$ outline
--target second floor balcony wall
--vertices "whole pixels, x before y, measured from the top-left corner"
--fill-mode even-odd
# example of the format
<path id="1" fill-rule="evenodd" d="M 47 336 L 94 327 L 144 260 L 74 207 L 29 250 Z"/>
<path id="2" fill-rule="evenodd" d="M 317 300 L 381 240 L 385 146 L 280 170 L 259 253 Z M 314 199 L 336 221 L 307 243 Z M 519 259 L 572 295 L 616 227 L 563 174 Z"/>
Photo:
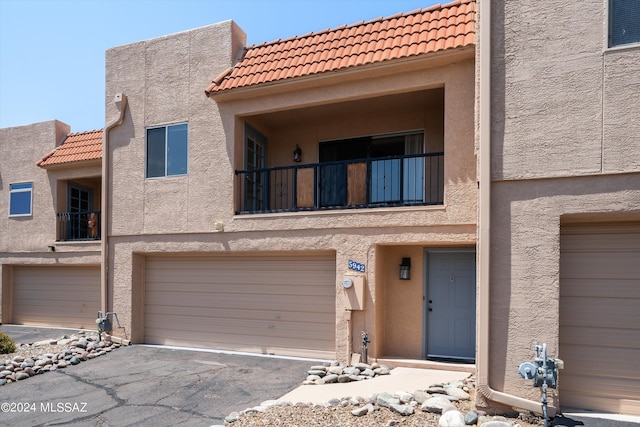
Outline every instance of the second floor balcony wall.
<path id="1" fill-rule="evenodd" d="M 309 211 L 336 209 L 439 205 L 443 204 L 444 196 L 444 152 L 385 157 L 244 170 L 236 171 L 237 183 L 240 189 L 238 214 L 246 214 Z"/>

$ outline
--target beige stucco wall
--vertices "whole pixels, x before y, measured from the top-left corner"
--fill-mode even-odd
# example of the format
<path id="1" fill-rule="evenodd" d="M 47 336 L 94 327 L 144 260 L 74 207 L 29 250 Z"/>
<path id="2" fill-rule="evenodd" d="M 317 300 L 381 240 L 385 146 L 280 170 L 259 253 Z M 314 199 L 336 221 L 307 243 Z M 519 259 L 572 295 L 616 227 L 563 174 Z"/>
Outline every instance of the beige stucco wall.
<path id="1" fill-rule="evenodd" d="M 56 201 L 55 186 L 45 170 L 36 166 L 36 162 L 62 142 L 70 129 L 68 125 L 54 120 L 30 125 L 0 129 L 0 253 L 9 252 L 46 252 L 48 245 L 54 243 L 56 226 L 55 209 Z M 9 193 L 11 183 L 33 182 L 32 216 L 9 218 Z"/>
<path id="2" fill-rule="evenodd" d="M 522 361 L 533 359 L 533 342 L 547 342 L 550 356 L 558 356 L 558 339 L 560 224 L 566 220 L 613 221 L 620 218 L 640 220 L 640 115 L 637 105 L 640 94 L 640 46 L 606 49 L 607 25 L 605 2 L 567 2 L 547 0 L 533 4 L 502 2 L 492 2 L 491 161 L 491 198 L 480 198 L 491 205 L 490 274 L 490 287 L 490 340 L 489 381 L 494 389 L 536 400 L 540 393 L 518 375 L 516 368 Z M 540 9 L 554 12 L 539 14 Z"/>
<path id="3" fill-rule="evenodd" d="M 107 95 L 123 92 L 129 99 L 123 124 L 112 131 L 109 155 L 112 173 L 108 180 L 112 189 L 108 202 L 110 209 L 108 266 L 109 308 L 117 312 L 124 329 L 116 332 L 139 342 L 144 339 L 144 256 L 157 253 L 246 253 L 319 251 L 336 253 L 336 294 L 342 295 L 342 277 L 354 273 L 347 268 L 350 259 L 367 265 L 365 311 L 347 312 L 343 298 L 336 298 L 336 344 L 338 357 L 345 361 L 350 351 L 359 351 L 360 331 L 367 330 L 375 343 L 380 327 L 376 319 L 377 289 L 385 286 L 388 274 L 397 282 L 397 273 L 376 274 L 381 265 L 397 270 L 396 253 L 375 250 L 380 245 L 412 246 L 411 253 L 419 254 L 426 245 L 471 245 L 475 243 L 476 202 L 475 159 L 473 148 L 473 112 L 474 64 L 471 51 L 451 58 L 407 64 L 332 79 L 304 82 L 300 86 L 255 92 L 235 99 L 208 99 L 203 91 L 213 77 L 233 63 L 238 42 L 244 42 L 244 33 L 230 21 L 182 33 L 111 49 L 107 53 Z M 270 165 L 288 164 L 296 141 L 302 145 L 304 162 L 314 162 L 318 140 L 426 128 L 428 142 L 445 150 L 445 206 L 338 210 L 334 211 L 236 215 L 235 169 L 242 169 L 244 121 L 262 130 L 270 139 Z M 180 122 L 189 122 L 189 175 L 145 180 L 145 127 Z M 350 112 L 346 118 L 331 109 L 339 104 L 361 100 L 373 103 L 381 96 L 425 91 L 443 87 L 443 102 L 430 109 L 393 114 L 383 109 L 367 117 Z M 307 107 L 325 111 L 326 117 L 301 114 Z M 396 345 L 376 346 L 377 357 Z M 415 277 L 420 278 L 421 261 L 417 257 Z M 115 116 L 114 108 L 107 104 L 107 118 Z M 403 306 L 402 298 L 391 301 L 390 306 Z M 416 354 L 413 349 L 403 348 L 406 357 Z M 422 322 L 421 309 L 411 321 Z M 224 231 L 216 232 L 216 222 L 224 224 Z M 285 118 L 300 113 L 303 121 Z"/>
<path id="4" fill-rule="evenodd" d="M 111 167 L 109 205 L 112 216 L 108 226 L 112 235 L 131 235 L 183 232 L 211 232 L 216 219 L 220 217 L 220 200 L 232 190 L 228 186 L 216 185 L 215 173 L 233 173 L 226 158 L 222 128 L 211 123 L 219 123 L 217 106 L 206 98 L 204 90 L 213 78 L 231 65 L 245 39 L 244 33 L 230 20 L 222 23 L 151 40 L 114 48 L 107 51 L 106 66 L 107 121 L 117 116 L 114 105 L 110 101 L 116 93 L 122 92 L 128 97 L 128 105 L 123 124 L 111 130 L 109 158 Z M 145 180 L 145 131 L 147 127 L 186 122 L 189 127 L 188 175 Z"/>
<path id="5" fill-rule="evenodd" d="M 100 263 L 100 244 L 93 242 L 56 242 L 56 213 L 66 211 L 66 186 L 68 180 L 77 180 L 81 182 L 88 177 L 99 181 L 100 171 L 99 162 L 92 165 L 76 167 L 62 167 L 46 170 L 37 166 L 36 162 L 61 143 L 70 131 L 70 127 L 62 122 L 53 120 L 29 125 L 0 129 L 0 264 L 1 276 L 0 296 L 2 300 L 0 319 L 5 322 L 11 321 L 11 270 L 13 265 L 44 265 L 48 264 L 85 265 L 96 265 Z M 11 183 L 33 182 L 32 207 L 32 216 L 9 218 L 9 193 Z M 48 245 L 55 245 L 56 252 L 48 252 Z"/>

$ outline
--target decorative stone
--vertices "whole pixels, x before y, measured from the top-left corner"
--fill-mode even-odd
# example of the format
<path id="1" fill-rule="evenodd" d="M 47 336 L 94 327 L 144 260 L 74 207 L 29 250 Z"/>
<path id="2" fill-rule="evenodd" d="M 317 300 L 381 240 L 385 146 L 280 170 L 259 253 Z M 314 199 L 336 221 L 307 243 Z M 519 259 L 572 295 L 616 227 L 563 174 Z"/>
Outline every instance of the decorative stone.
<path id="1" fill-rule="evenodd" d="M 452 410 L 445 413 L 440 417 L 438 426 L 442 427 L 465 427 L 464 417 L 460 411 L 456 410 Z"/>
<path id="2" fill-rule="evenodd" d="M 375 372 L 371 369 L 366 369 L 362 371 L 361 370 L 361 375 L 364 376 L 369 377 L 373 377 L 375 376 Z"/>
<path id="3" fill-rule="evenodd" d="M 368 404 L 363 406 L 356 408 L 351 411 L 351 414 L 358 417 L 363 416 L 368 414 L 368 413 L 373 411 L 373 406 L 372 404 Z"/>
<path id="4" fill-rule="evenodd" d="M 306 379 L 306 381 L 315 381 L 320 380 L 320 376 L 316 375 L 308 375 Z"/>
<path id="5" fill-rule="evenodd" d="M 377 375 L 388 375 L 390 372 L 389 368 L 382 366 L 382 367 L 374 369 L 374 373 Z"/>
<path id="6" fill-rule="evenodd" d="M 343 373 L 347 375 L 358 375 L 360 374 L 360 370 L 354 367 L 347 367 L 343 369 Z"/>
<path id="7" fill-rule="evenodd" d="M 313 370 L 313 369 L 308 371 L 308 375 L 310 376 L 314 376 L 323 377 L 326 375 L 326 371 L 322 370 Z"/>
<path id="8" fill-rule="evenodd" d="M 12 361 L 14 362 L 21 363 L 26 359 L 22 356 L 15 356 Z"/>
<path id="9" fill-rule="evenodd" d="M 327 369 L 327 373 L 330 374 L 341 375 L 343 372 L 343 368 L 340 366 L 332 366 Z"/>
<path id="10" fill-rule="evenodd" d="M 389 407 L 394 404 L 399 406 L 400 402 L 399 398 L 389 393 L 385 392 L 384 392 L 377 395 L 376 402 L 378 405 L 389 408 Z"/>
<path id="11" fill-rule="evenodd" d="M 474 411 L 470 411 L 465 414 L 464 419 L 466 425 L 474 425 L 478 423 L 478 414 Z"/>
<path id="12" fill-rule="evenodd" d="M 325 383 L 328 384 L 334 383 L 338 382 L 338 375 L 334 374 L 328 374 L 323 378 Z"/>
<path id="13" fill-rule="evenodd" d="M 426 412 L 438 413 L 442 413 L 443 408 L 451 404 L 449 400 L 445 398 L 440 396 L 441 397 L 432 397 L 428 399 L 422 404 L 421 409 Z"/>
<path id="14" fill-rule="evenodd" d="M 391 404 L 390 407 L 391 410 L 400 414 L 404 416 L 412 415 L 414 413 L 414 409 L 413 407 L 409 405 L 399 404 Z"/>
<path id="15" fill-rule="evenodd" d="M 346 374 L 343 374 L 338 376 L 338 383 L 345 383 L 350 382 L 350 376 Z"/>
<path id="16" fill-rule="evenodd" d="M 407 392 L 401 391 L 397 392 L 396 393 L 401 403 L 405 404 L 410 402 L 414 399 L 413 394 Z"/>
<path id="17" fill-rule="evenodd" d="M 24 372 L 19 372 L 15 374 L 15 379 L 19 381 L 20 380 L 26 379 L 30 377 L 30 376 L 28 373 Z"/>
<path id="18" fill-rule="evenodd" d="M 422 404 L 428 399 L 432 397 L 430 394 L 423 390 L 416 390 L 413 395 L 414 396 L 414 400 L 420 404 Z"/>
<path id="19" fill-rule="evenodd" d="M 60 368 L 64 368 L 68 366 L 66 361 L 62 360 L 57 362 L 57 367 Z"/>
<path id="20" fill-rule="evenodd" d="M 72 356 L 74 357 L 71 357 L 70 362 L 72 365 L 76 365 L 80 363 L 80 359 L 76 356 Z"/>
<path id="21" fill-rule="evenodd" d="M 233 412 L 226 417 L 225 418 L 225 422 L 228 423 L 232 423 L 238 420 L 240 414 L 237 412 Z"/>
<path id="22" fill-rule="evenodd" d="M 331 406 L 338 406 L 341 402 L 341 400 L 337 398 L 333 398 L 328 401 L 328 404 Z"/>
<path id="23" fill-rule="evenodd" d="M 452 396 L 457 398 L 461 400 L 468 400 L 470 399 L 470 395 L 460 388 L 453 386 L 447 386 L 445 387 L 446 393 L 450 396 Z"/>
<path id="24" fill-rule="evenodd" d="M 510 423 L 506 421 L 495 420 L 492 420 L 482 423 L 482 427 L 511 427 L 511 423 Z"/>

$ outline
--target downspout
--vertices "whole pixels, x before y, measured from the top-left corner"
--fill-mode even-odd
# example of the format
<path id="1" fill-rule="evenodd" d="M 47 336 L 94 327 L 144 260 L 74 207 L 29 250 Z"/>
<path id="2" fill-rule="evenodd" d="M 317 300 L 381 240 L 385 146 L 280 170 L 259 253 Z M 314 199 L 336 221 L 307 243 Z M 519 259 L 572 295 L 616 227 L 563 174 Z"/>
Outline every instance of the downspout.
<path id="1" fill-rule="evenodd" d="M 478 243 L 479 283 L 478 298 L 479 302 L 478 335 L 477 376 L 478 392 L 488 400 L 515 408 L 524 409 L 542 416 L 542 403 L 512 395 L 492 389 L 489 382 L 490 356 L 490 249 L 491 181 L 491 66 L 491 0 L 478 0 L 479 19 L 478 32 L 479 39 L 479 172 Z M 548 416 L 554 417 L 557 409 L 553 406 L 549 406 Z"/>
<path id="2" fill-rule="evenodd" d="M 108 212 L 108 197 L 110 189 L 109 182 L 109 131 L 118 125 L 122 124 L 127 103 L 127 97 L 122 93 L 117 93 L 114 98 L 114 102 L 119 112 L 119 116 L 114 120 L 108 123 L 103 131 L 103 136 L 102 145 L 103 149 L 102 158 L 102 179 L 101 210 L 102 214 L 101 227 L 101 312 L 106 315 L 109 310 L 108 305 L 108 263 L 109 259 L 108 254 L 108 223 L 110 219 L 106 218 L 104 214 Z"/>

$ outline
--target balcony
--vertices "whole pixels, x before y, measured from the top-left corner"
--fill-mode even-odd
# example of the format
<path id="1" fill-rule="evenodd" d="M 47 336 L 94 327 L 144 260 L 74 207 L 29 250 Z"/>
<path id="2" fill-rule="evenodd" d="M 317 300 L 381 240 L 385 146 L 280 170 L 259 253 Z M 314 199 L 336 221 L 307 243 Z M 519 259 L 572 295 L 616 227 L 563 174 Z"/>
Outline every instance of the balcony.
<path id="1" fill-rule="evenodd" d="M 443 204 L 444 182 L 444 152 L 429 153 L 342 161 L 244 170 L 236 171 L 237 180 L 240 190 L 240 205 L 237 214 L 246 214 L 311 211 L 339 209 L 437 205 Z"/>
<path id="2" fill-rule="evenodd" d="M 65 212 L 57 214 L 57 241 L 91 241 L 100 240 L 101 218 L 101 211 L 87 211 L 85 212 Z"/>

